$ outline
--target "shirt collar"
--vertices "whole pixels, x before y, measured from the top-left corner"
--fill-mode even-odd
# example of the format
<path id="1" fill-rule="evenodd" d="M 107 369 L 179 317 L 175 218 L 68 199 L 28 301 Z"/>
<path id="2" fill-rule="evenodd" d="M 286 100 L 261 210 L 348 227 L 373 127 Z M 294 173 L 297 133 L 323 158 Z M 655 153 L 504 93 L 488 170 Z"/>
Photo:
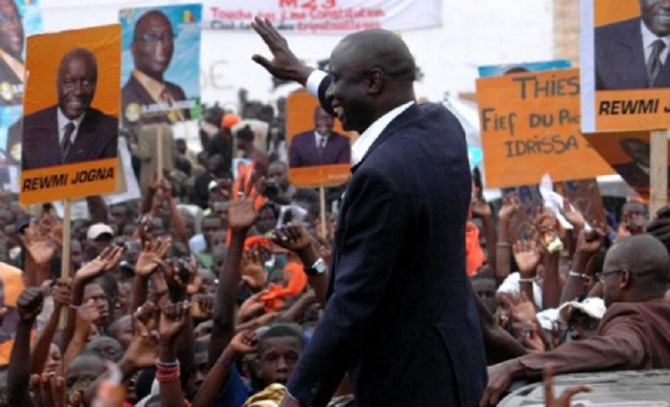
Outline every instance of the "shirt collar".
<path id="1" fill-rule="evenodd" d="M 370 148 L 379 137 L 381 134 L 392 121 L 416 102 L 410 101 L 391 110 L 379 118 L 368 127 L 359 137 L 354 143 L 351 148 L 351 157 L 352 165 L 358 165 L 367 153 Z"/>
<path id="2" fill-rule="evenodd" d="M 644 49 L 651 48 L 653 44 L 656 40 L 661 39 L 665 44 L 667 48 L 670 43 L 670 35 L 663 37 L 659 37 L 650 30 L 642 20 L 641 22 L 641 30 L 642 38 Z"/>
<path id="3" fill-rule="evenodd" d="M 58 128 L 61 132 L 69 122 L 73 122 L 75 126 L 75 132 L 79 127 L 84 118 L 86 113 L 83 114 L 76 118 L 72 120 L 66 117 L 61 110 L 59 106 L 57 109 L 57 118 Z"/>

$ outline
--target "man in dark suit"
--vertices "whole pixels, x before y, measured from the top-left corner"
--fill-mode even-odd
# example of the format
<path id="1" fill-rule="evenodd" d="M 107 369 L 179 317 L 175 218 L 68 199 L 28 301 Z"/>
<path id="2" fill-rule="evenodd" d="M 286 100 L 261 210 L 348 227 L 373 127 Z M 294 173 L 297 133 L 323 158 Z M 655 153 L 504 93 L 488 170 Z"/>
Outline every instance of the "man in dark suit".
<path id="1" fill-rule="evenodd" d="M 650 183 L 650 147 L 648 143 L 642 140 L 635 138 L 622 138 L 619 142 L 622 151 L 628 155 L 632 160 L 631 162 L 616 164 L 612 166 L 621 177 L 630 185 L 634 187 L 649 187 Z M 668 181 L 670 187 L 670 178 Z"/>
<path id="2" fill-rule="evenodd" d="M 288 393 L 281 406 L 325 406 L 348 371 L 358 406 L 473 406 L 477 404 L 486 385 L 486 364 L 482 337 L 474 299 L 465 270 L 465 228 L 471 193 L 471 182 L 464 131 L 456 118 L 440 104 L 416 105 L 413 87 L 417 68 L 408 48 L 398 36 L 386 30 L 366 30 L 347 35 L 331 53 L 329 75 L 304 66 L 289 49 L 286 41 L 267 20 L 257 19 L 252 25 L 269 47 L 274 57 L 272 61 L 256 54 L 253 59 L 279 78 L 297 81 L 318 95 L 324 108 L 338 117 L 345 130 L 353 130 L 362 134 L 352 147 L 352 174 L 339 215 L 338 227 L 335 237 L 328 299 L 322 319 L 287 385 Z M 314 284 L 324 278 L 322 262 L 306 266 Z"/>
<path id="3" fill-rule="evenodd" d="M 637 89 L 670 87 L 670 64 L 666 64 L 670 42 L 670 2 L 659 0 L 640 0 L 641 17 L 631 19 L 595 28 L 595 58 L 596 90 L 604 90 Z"/>
<path id="4" fill-rule="evenodd" d="M 25 116 L 23 126 L 22 168 L 26 170 L 100 159 L 117 157 L 118 119 L 90 106 L 95 94 L 97 79 L 97 59 L 89 49 L 76 48 L 63 55 L 59 65 L 57 79 L 58 104 Z M 21 133 L 20 124 L 10 127 L 10 133 Z"/>
<path id="5" fill-rule="evenodd" d="M 166 15 L 158 10 L 151 10 L 140 17 L 136 22 L 131 47 L 135 69 L 122 89 L 122 117 L 123 127 L 127 128 L 139 122 L 141 116 L 143 124 L 171 123 L 190 119 L 190 114 L 188 109 L 171 108 L 178 102 L 186 100 L 186 94 L 179 85 L 164 80 L 164 74 L 170 64 L 174 49 L 174 32 L 170 21 Z M 163 108 L 148 112 L 143 108 L 162 104 Z"/>
<path id="6" fill-rule="evenodd" d="M 13 0 L 0 0 L 0 106 L 20 105 L 22 101 L 23 89 L 23 80 L 25 73 L 25 68 L 22 59 L 22 55 L 24 43 L 24 30 L 22 21 L 17 6 Z"/>
<path id="7" fill-rule="evenodd" d="M 291 142 L 289 153 L 289 164 L 291 168 L 324 165 L 350 163 L 350 151 L 349 138 L 332 131 L 335 119 L 320 106 L 314 110 L 314 119 L 315 129 L 311 131 L 301 133 L 294 136 Z"/>

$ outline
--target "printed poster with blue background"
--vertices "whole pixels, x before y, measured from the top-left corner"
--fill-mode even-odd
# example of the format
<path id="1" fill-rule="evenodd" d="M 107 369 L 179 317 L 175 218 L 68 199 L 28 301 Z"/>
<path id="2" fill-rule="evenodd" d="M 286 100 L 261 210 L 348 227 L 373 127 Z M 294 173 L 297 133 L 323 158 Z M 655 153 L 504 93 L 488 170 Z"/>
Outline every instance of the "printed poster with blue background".
<path id="1" fill-rule="evenodd" d="M 21 118 L 22 111 L 25 71 L 25 38 L 30 35 L 41 33 L 43 29 L 42 19 L 38 0 L 13 0 L 6 8 L 0 11 L 0 21 L 7 24 L 0 24 L 0 191 L 18 192 L 21 151 L 21 137 L 10 137 L 8 131 L 11 126 Z"/>
<path id="2" fill-rule="evenodd" d="M 200 50 L 202 9 L 202 5 L 191 4 L 178 6 L 123 9 L 118 13 L 122 27 L 122 87 L 121 120 L 122 134 L 130 135 L 137 134 L 138 126 L 144 124 L 173 124 L 198 118 L 200 114 Z"/>

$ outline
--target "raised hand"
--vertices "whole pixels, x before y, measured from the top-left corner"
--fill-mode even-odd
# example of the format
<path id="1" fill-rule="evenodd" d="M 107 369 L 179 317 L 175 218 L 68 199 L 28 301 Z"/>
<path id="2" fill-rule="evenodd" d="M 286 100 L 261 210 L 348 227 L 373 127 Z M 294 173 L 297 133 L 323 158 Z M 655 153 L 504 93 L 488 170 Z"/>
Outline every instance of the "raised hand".
<path id="1" fill-rule="evenodd" d="M 255 188 L 250 176 L 245 177 L 242 175 L 241 179 L 236 180 L 236 184 L 234 188 L 233 199 L 229 204 L 228 213 L 228 225 L 231 230 L 247 231 L 257 221 L 259 206 L 256 201 L 260 194 L 259 191 L 264 180 L 262 177 L 257 183 Z"/>
<path id="2" fill-rule="evenodd" d="M 150 276 L 156 269 L 159 265 L 161 260 L 164 258 L 171 248 L 172 241 L 171 237 L 167 237 L 145 242 L 142 251 L 139 256 L 135 266 L 135 270 L 138 275 L 145 278 Z"/>
<path id="3" fill-rule="evenodd" d="M 138 316 L 138 310 L 133 317 L 134 334 L 129 346 L 125 354 L 124 359 L 131 363 L 134 367 L 139 369 L 153 366 L 159 351 L 159 334 L 157 330 L 150 330 L 147 326 Z"/>
<path id="4" fill-rule="evenodd" d="M 500 220 L 505 220 L 505 221 L 509 220 L 512 216 L 518 213 L 520 209 L 520 200 L 516 194 L 509 194 L 503 198 L 502 206 L 498 214 Z"/>
<path id="5" fill-rule="evenodd" d="M 55 255 L 56 249 L 56 245 L 53 240 L 48 237 L 49 230 L 44 230 L 44 226 L 39 226 L 32 220 L 30 224 L 25 230 L 23 234 L 20 234 L 21 241 L 31 259 L 39 266 L 45 265 L 49 264 Z"/>
<path id="6" fill-rule="evenodd" d="M 606 236 L 604 232 L 601 229 L 595 228 L 589 232 L 582 230 L 579 235 L 577 241 L 577 245 L 576 250 L 582 253 L 587 254 L 593 254 L 599 251 L 603 246 L 604 240 Z"/>
<path id="7" fill-rule="evenodd" d="M 35 374 L 31 377 L 33 388 L 34 401 L 37 406 L 44 407 L 64 407 L 63 402 L 66 391 L 64 378 L 60 376 L 54 376 L 44 373 L 40 375 Z"/>
<path id="8" fill-rule="evenodd" d="M 544 367 L 544 380 L 543 380 L 545 399 L 545 407 L 584 407 L 583 403 L 575 404 L 571 404 L 572 398 L 575 394 L 592 391 L 590 387 L 583 385 L 573 386 L 568 388 L 556 399 L 554 395 L 553 384 L 553 379 L 554 369 L 553 365 L 549 364 Z"/>
<path id="9" fill-rule="evenodd" d="M 71 299 L 72 295 L 71 290 L 71 283 L 70 279 L 58 278 L 52 290 L 52 294 L 53 298 L 55 304 L 62 307 L 68 307 L 71 303 Z"/>
<path id="10" fill-rule="evenodd" d="M 533 277 L 535 274 L 536 268 L 541 259 L 541 253 L 535 240 L 518 240 L 513 246 L 513 251 L 514 257 L 522 277 L 528 276 Z"/>
<path id="11" fill-rule="evenodd" d="M 138 335 L 138 328 L 144 328 L 149 331 L 154 331 L 158 329 L 158 325 L 159 311 L 158 307 L 151 301 L 146 301 L 142 306 L 137 309 L 133 315 L 133 321 L 135 321 L 133 327 L 134 329 L 134 333 Z M 142 324 L 138 326 L 135 322 Z"/>
<path id="12" fill-rule="evenodd" d="M 275 238 L 272 240 L 278 245 L 291 251 L 299 252 L 308 248 L 312 243 L 312 239 L 304 225 L 291 225 L 280 228 L 275 231 Z"/>
<path id="13" fill-rule="evenodd" d="M 44 298 L 43 294 L 40 288 L 36 287 L 29 287 L 20 294 L 17 303 L 17 309 L 21 320 L 25 322 L 33 322 L 37 316 L 41 312 L 43 304 Z"/>
<path id="14" fill-rule="evenodd" d="M 228 345 L 228 349 L 238 356 L 246 354 L 255 352 L 257 349 L 259 338 L 258 334 L 251 330 L 242 330 L 236 334 Z"/>
<path id="15" fill-rule="evenodd" d="M 169 302 L 162 310 L 160 318 L 159 329 L 160 340 L 164 342 L 170 341 L 174 341 L 178 334 L 183 330 L 186 325 L 186 321 L 187 313 L 190 312 L 191 305 L 187 300 L 176 303 Z"/>
<path id="16" fill-rule="evenodd" d="M 491 207 L 488 202 L 483 199 L 477 199 L 472 201 L 470 206 L 472 213 L 473 217 L 478 218 L 490 218 L 492 215 L 492 211 Z"/>
<path id="17" fill-rule="evenodd" d="M 254 30 L 259 34 L 270 50 L 273 55 L 273 59 L 269 60 L 261 55 L 256 54 L 252 56 L 253 60 L 262 66 L 270 73 L 274 76 L 280 79 L 296 81 L 304 85 L 308 77 L 312 70 L 304 65 L 293 53 L 290 49 L 286 40 L 272 25 L 268 20 L 257 17 L 251 25 Z"/>
<path id="18" fill-rule="evenodd" d="M 267 273 L 264 268 L 262 260 L 262 254 L 263 248 L 257 245 L 244 251 L 242 255 L 241 270 L 241 279 L 254 291 L 262 290 L 267 280 Z"/>
<path id="19" fill-rule="evenodd" d="M 209 294 L 196 294 L 192 297 L 191 314 L 194 320 L 202 321 L 207 320 L 212 318 L 214 313 L 214 305 L 215 299 L 213 295 Z"/>
<path id="20" fill-rule="evenodd" d="M 84 283 L 88 282 L 115 268 L 120 261 L 125 248 L 118 246 L 105 248 L 99 256 L 85 265 L 76 272 L 75 277 L 78 280 Z"/>
<path id="21" fill-rule="evenodd" d="M 163 270 L 167 284 L 170 289 L 180 293 L 185 293 L 189 284 L 191 284 L 195 279 L 197 275 L 197 265 L 194 257 L 188 258 L 175 258 L 161 264 L 161 269 Z"/>
<path id="22" fill-rule="evenodd" d="M 244 301 L 240 307 L 238 314 L 237 320 L 238 324 L 246 322 L 262 314 L 265 306 L 264 302 L 259 299 L 265 292 L 260 292 L 251 296 Z"/>
<path id="23" fill-rule="evenodd" d="M 566 219 L 572 226 L 578 230 L 583 229 L 586 223 L 585 219 L 581 212 L 571 204 L 571 202 L 566 198 L 564 198 L 563 203 L 563 207 L 561 211 L 563 215 Z"/>
<path id="24" fill-rule="evenodd" d="M 96 326 L 100 318 L 100 314 L 93 299 L 88 299 L 90 300 L 78 307 L 76 317 L 76 331 L 81 338 L 88 339 L 92 329 Z"/>

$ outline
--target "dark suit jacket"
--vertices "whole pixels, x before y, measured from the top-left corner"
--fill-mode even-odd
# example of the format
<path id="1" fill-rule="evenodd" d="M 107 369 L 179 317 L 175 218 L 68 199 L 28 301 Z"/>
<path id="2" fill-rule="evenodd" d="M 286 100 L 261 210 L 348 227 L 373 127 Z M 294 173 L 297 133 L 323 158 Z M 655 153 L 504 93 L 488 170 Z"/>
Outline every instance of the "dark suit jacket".
<path id="1" fill-rule="evenodd" d="M 554 365 L 556 374 L 612 370 L 667 369 L 670 365 L 670 304 L 661 299 L 639 303 L 614 303 L 608 309 L 600 323 L 596 336 L 580 341 L 567 343 L 550 352 L 529 354 L 518 359 L 526 368 L 528 379 L 541 379 L 543 366 L 550 362 Z"/>
<path id="2" fill-rule="evenodd" d="M 630 163 L 618 164 L 613 165 L 613 169 L 623 178 L 625 182 L 631 186 L 636 187 L 650 187 L 650 176 L 638 166 L 633 162 L 628 162 Z M 668 179 L 668 184 L 670 187 L 670 179 Z M 670 167 L 668 170 L 670 171 Z"/>
<path id="3" fill-rule="evenodd" d="M 322 165 L 350 163 L 350 147 L 348 138 L 332 131 L 320 158 L 316 144 L 316 140 L 314 131 L 308 131 L 297 135 L 292 139 L 289 151 L 289 165 L 293 168 Z"/>
<path id="4" fill-rule="evenodd" d="M 131 124 L 126 116 L 126 108 L 130 103 L 135 103 L 141 106 L 146 105 L 156 104 L 156 102 L 147 91 L 132 74 L 122 89 L 122 124 L 123 128 L 128 128 Z M 154 114 L 146 115 L 142 117 L 143 124 L 171 123 L 166 113 L 156 113 Z M 186 100 L 186 95 L 180 86 L 166 81 L 165 84 L 168 91 L 175 101 L 182 101 Z M 186 120 L 190 119 L 190 114 L 189 110 L 180 110 Z"/>
<path id="5" fill-rule="evenodd" d="M 421 106 L 413 105 L 390 123 L 357 166 L 352 169 L 353 174 L 346 191 L 335 238 L 329 300 L 322 320 L 292 375 L 288 385 L 289 392 L 306 406 L 325 406 L 345 373 L 349 372 L 358 406 L 475 406 L 479 401 L 487 382 L 485 353 L 475 304 L 465 272 L 465 227 L 471 192 L 471 180 L 464 132 L 458 120 L 441 105 L 427 104 Z"/>
<path id="6" fill-rule="evenodd" d="M 64 164 L 108 158 L 117 157 L 118 118 L 107 115 L 94 108 L 89 108 L 81 123 L 75 140 L 64 162 L 61 159 L 56 105 L 25 116 L 23 123 L 22 156 L 23 154 L 22 166 L 23 170 L 54 166 Z M 21 126 L 19 122 L 10 128 L 10 133 L 21 134 Z"/>
<path id="7" fill-rule="evenodd" d="M 644 54 L 640 24 L 640 17 L 595 28 L 595 56 L 596 90 L 642 89 L 649 88 L 646 64 Z M 670 64 L 664 62 L 656 87 L 670 87 Z"/>

